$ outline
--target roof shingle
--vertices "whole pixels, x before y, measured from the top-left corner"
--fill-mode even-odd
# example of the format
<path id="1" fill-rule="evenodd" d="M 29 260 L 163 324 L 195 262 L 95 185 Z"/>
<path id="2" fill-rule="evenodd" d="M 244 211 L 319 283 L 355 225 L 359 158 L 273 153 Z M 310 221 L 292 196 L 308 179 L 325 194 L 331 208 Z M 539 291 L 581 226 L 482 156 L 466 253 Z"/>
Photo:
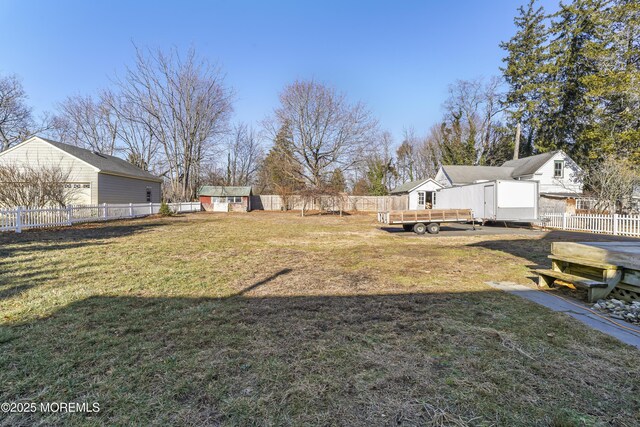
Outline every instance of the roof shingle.
<path id="1" fill-rule="evenodd" d="M 410 181 L 398 186 L 389 192 L 392 194 L 396 194 L 409 192 L 423 183 L 429 180 L 429 178 L 426 179 Z"/>
<path id="2" fill-rule="evenodd" d="M 198 196 L 207 196 L 220 197 L 229 196 L 246 197 L 251 195 L 251 186 L 202 186 L 198 192 Z"/>
<path id="3" fill-rule="evenodd" d="M 494 166 L 479 166 L 457 165 L 443 165 L 442 167 L 445 173 L 450 179 L 452 184 L 456 185 L 472 183 L 476 181 L 489 180 L 509 180 L 513 179 L 512 174 L 514 168 L 502 166 L 498 167 Z"/>
<path id="4" fill-rule="evenodd" d="M 103 173 L 119 175 L 153 181 L 162 181 L 162 179 L 122 159 L 117 157 L 99 153 L 75 146 L 39 137 L 38 138 L 63 151 L 70 155 L 83 161 L 98 169 Z"/>
<path id="5" fill-rule="evenodd" d="M 545 153 L 514 160 L 510 160 L 503 163 L 502 167 L 509 167 L 513 168 L 512 176 L 517 177 L 534 174 L 537 171 L 559 151 L 553 151 Z"/>

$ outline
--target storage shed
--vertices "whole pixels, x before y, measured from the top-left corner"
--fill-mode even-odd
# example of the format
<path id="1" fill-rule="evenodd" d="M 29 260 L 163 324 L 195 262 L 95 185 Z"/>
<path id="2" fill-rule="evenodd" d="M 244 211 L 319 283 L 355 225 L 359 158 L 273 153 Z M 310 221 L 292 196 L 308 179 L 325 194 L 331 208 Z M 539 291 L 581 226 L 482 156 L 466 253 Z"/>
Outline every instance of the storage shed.
<path id="1" fill-rule="evenodd" d="M 252 190 L 250 186 L 202 186 L 198 192 L 199 200 L 206 211 L 223 212 L 235 211 L 236 212 L 247 212 L 251 210 L 251 200 Z"/>
<path id="2" fill-rule="evenodd" d="M 435 195 L 437 190 L 442 188 L 442 186 L 432 179 L 423 179 L 402 184 L 391 191 L 392 195 L 408 195 L 408 204 L 409 210 L 431 209 L 435 203 Z"/>

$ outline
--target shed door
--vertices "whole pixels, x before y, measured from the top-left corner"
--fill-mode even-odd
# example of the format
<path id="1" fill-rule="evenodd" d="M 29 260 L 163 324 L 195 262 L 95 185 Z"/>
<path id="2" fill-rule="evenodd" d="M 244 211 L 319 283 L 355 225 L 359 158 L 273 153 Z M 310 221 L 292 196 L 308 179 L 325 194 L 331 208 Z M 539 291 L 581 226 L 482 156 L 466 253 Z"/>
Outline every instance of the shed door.
<path id="1" fill-rule="evenodd" d="M 227 202 L 222 202 L 214 200 L 213 203 L 213 211 L 216 212 L 228 212 L 229 210 L 229 203 Z"/>
<path id="2" fill-rule="evenodd" d="M 494 185 L 489 185 L 484 187 L 484 212 L 483 219 L 495 219 L 495 196 Z"/>

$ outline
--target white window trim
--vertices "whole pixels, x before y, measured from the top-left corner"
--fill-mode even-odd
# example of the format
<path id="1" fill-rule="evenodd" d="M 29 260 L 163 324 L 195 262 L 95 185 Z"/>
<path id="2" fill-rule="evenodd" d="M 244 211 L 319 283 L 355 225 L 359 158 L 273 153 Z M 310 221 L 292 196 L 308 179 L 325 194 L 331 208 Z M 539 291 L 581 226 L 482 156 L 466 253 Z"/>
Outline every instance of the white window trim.
<path id="1" fill-rule="evenodd" d="M 554 163 L 554 178 L 564 178 L 564 172 L 565 164 L 564 160 L 555 160 Z M 556 167 L 559 163 L 561 166 L 560 171 L 560 175 L 556 175 Z"/>

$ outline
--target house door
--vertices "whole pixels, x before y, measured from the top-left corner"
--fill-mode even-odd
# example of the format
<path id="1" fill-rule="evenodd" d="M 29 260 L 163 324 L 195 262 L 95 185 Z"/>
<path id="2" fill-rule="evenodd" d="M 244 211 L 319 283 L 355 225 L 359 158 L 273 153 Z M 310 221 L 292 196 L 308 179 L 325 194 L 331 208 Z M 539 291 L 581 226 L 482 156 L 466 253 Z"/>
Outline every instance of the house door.
<path id="1" fill-rule="evenodd" d="M 484 186 L 484 208 L 483 219 L 495 219 L 495 210 L 494 185 Z"/>

